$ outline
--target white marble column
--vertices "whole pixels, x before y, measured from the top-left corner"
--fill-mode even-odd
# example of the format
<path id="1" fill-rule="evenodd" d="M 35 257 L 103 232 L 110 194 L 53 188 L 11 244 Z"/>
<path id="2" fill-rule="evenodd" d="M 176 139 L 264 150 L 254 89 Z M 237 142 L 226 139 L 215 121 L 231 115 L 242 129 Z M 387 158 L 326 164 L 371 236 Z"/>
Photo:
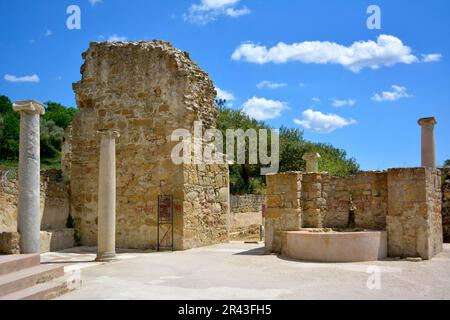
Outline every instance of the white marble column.
<path id="1" fill-rule="evenodd" d="M 437 168 L 436 156 L 435 141 L 435 137 L 434 128 L 437 123 L 436 119 L 433 117 L 428 118 L 423 118 L 418 121 L 419 125 L 422 127 L 421 146 L 421 163 L 422 167 Z"/>
<path id="2" fill-rule="evenodd" d="M 100 150 L 98 193 L 98 248 L 97 261 L 107 262 L 114 260 L 116 253 L 116 177 L 116 139 L 120 136 L 118 131 L 114 130 L 101 130 L 99 133 L 101 141 Z"/>
<path id="3" fill-rule="evenodd" d="M 307 173 L 318 173 L 319 171 L 319 169 L 318 162 L 321 157 L 319 153 L 313 152 L 311 153 L 307 153 L 303 156 L 303 160 L 307 161 L 306 168 Z"/>
<path id="4" fill-rule="evenodd" d="M 40 152 L 40 115 L 44 114 L 46 108 L 40 103 L 33 100 L 14 102 L 13 107 L 15 111 L 20 112 L 20 140 L 19 163 L 19 184 L 18 207 L 18 231 L 20 234 L 20 245 L 22 254 L 33 254 L 40 253 Z"/>

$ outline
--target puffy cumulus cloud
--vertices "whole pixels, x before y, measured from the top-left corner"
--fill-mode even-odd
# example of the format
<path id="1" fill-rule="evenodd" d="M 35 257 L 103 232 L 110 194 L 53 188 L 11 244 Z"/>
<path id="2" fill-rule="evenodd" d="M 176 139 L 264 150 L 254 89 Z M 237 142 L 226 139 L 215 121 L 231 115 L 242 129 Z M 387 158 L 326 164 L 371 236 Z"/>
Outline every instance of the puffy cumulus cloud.
<path id="1" fill-rule="evenodd" d="M 187 13 L 183 14 L 183 19 L 188 22 L 197 24 L 201 25 L 205 25 L 211 22 L 217 20 L 221 16 L 227 16 L 233 18 L 235 18 L 252 13 L 246 6 L 238 7 L 240 0 L 201 0 L 200 3 L 192 4 Z"/>
<path id="2" fill-rule="evenodd" d="M 4 76 L 4 80 L 9 82 L 18 83 L 39 83 L 40 81 L 40 79 L 38 75 L 34 74 L 33 75 L 19 76 L 7 74 Z"/>
<path id="3" fill-rule="evenodd" d="M 442 54 L 426 54 L 422 55 L 422 62 L 428 63 L 431 62 L 438 62 L 442 60 Z"/>
<path id="4" fill-rule="evenodd" d="M 285 83 L 278 83 L 270 81 L 261 81 L 257 86 L 258 89 L 269 89 L 274 90 L 286 87 L 288 85 Z"/>
<path id="5" fill-rule="evenodd" d="M 234 101 L 235 99 L 235 97 L 233 93 L 225 90 L 219 89 L 221 88 L 216 87 L 215 89 L 217 93 L 217 99 L 229 101 Z"/>
<path id="6" fill-rule="evenodd" d="M 338 107 L 353 106 L 356 104 L 356 100 L 350 99 L 345 100 L 337 99 L 331 99 L 333 108 L 334 107 Z"/>
<path id="7" fill-rule="evenodd" d="M 380 35 L 376 41 L 361 41 L 355 42 L 350 46 L 346 46 L 332 42 L 310 41 L 291 44 L 279 43 L 275 46 L 270 48 L 252 43 L 245 43 L 238 47 L 232 55 L 232 59 L 238 61 L 244 61 L 257 64 L 276 63 L 280 64 L 295 61 L 308 64 L 338 64 L 354 72 L 358 72 L 365 68 L 377 69 L 384 66 L 390 66 L 401 63 L 406 64 L 421 62 L 419 58 L 412 53 L 412 49 L 404 44 L 399 38 L 389 35 Z M 433 55 L 431 59 L 437 59 Z"/>
<path id="8" fill-rule="evenodd" d="M 378 102 L 389 101 L 395 101 L 404 98 L 410 98 L 413 96 L 409 94 L 408 95 L 407 88 L 402 86 L 397 85 L 393 85 L 392 87 L 392 91 L 383 91 L 382 93 L 378 93 L 374 95 L 371 99 L 374 101 Z"/>
<path id="9" fill-rule="evenodd" d="M 352 125 L 357 123 L 357 121 L 352 119 L 346 119 L 342 117 L 335 114 L 325 114 L 319 111 L 315 111 L 310 108 L 302 113 L 302 119 L 294 119 L 294 123 L 302 127 L 306 130 L 312 131 L 320 133 L 331 133 L 338 129 L 343 128 L 347 126 Z"/>
<path id="10" fill-rule="evenodd" d="M 242 111 L 249 116 L 259 121 L 274 119 L 279 118 L 284 110 L 288 109 L 287 103 L 279 101 L 266 99 L 264 98 L 253 97 L 244 103 Z"/>

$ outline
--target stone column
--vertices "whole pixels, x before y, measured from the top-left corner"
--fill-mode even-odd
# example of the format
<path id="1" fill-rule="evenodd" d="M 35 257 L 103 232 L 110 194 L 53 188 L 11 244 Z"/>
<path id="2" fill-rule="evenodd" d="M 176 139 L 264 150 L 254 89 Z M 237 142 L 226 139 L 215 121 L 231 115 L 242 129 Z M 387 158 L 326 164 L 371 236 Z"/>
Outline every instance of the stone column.
<path id="1" fill-rule="evenodd" d="M 303 161 L 304 159 L 307 163 L 306 170 L 308 173 L 317 173 L 319 172 L 318 161 L 321 157 L 319 153 L 318 153 L 312 152 L 314 153 L 306 153 L 303 157 Z"/>
<path id="2" fill-rule="evenodd" d="M 435 139 L 434 128 L 437 123 L 436 119 L 433 117 L 429 118 L 423 118 L 418 121 L 419 125 L 422 127 L 421 150 L 421 156 L 422 160 L 421 167 L 437 168 L 436 160 Z"/>
<path id="3" fill-rule="evenodd" d="M 18 101 L 13 104 L 14 111 L 20 112 L 20 139 L 19 162 L 19 185 L 18 208 L 18 231 L 21 236 L 20 241 L 21 253 L 26 254 L 33 254 L 40 253 L 40 115 L 44 114 L 46 108 L 40 103 L 32 99 L 27 101 Z"/>
<path id="4" fill-rule="evenodd" d="M 114 130 L 102 130 L 98 132 L 101 139 L 100 153 L 98 191 L 98 248 L 97 261 L 106 262 L 114 260 L 116 253 L 115 243 L 116 231 L 116 155 L 115 140 L 120 136 L 118 131 Z"/>

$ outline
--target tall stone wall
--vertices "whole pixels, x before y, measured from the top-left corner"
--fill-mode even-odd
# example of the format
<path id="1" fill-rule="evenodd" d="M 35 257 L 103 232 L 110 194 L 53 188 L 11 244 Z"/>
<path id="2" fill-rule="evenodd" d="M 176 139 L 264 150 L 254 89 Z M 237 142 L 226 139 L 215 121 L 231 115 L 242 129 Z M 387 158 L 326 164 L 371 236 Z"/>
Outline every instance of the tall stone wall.
<path id="1" fill-rule="evenodd" d="M 442 195 L 442 212 L 443 228 L 444 242 L 449 243 L 450 243 L 450 169 L 448 168 L 443 170 L 443 174 Z"/>
<path id="2" fill-rule="evenodd" d="M 178 143 L 169 141 L 175 129 L 185 129 L 193 134 L 194 121 L 202 121 L 205 130 L 214 127 L 217 112 L 214 106 L 215 91 L 210 77 L 192 61 L 187 53 L 174 48 L 168 43 L 160 41 L 116 43 L 93 43 L 84 55 L 85 63 L 82 68 L 82 80 L 74 85 L 79 110 L 73 122 L 71 166 L 71 204 L 76 226 L 83 245 L 97 245 L 97 210 L 99 143 L 97 129 L 118 129 L 121 134 L 116 146 L 117 176 L 117 246 L 124 248 L 154 249 L 157 245 L 158 195 L 172 195 L 174 202 L 174 245 L 176 249 L 183 249 L 224 241 L 224 229 L 228 230 L 228 212 L 221 196 L 221 188 L 228 188 L 228 180 L 214 178 L 228 175 L 228 168 L 223 166 L 215 168 L 211 174 L 200 168 L 190 168 L 174 164 L 171 159 L 172 148 Z M 209 195 L 205 203 L 198 203 L 195 198 Z M 199 229 L 199 236 L 191 235 L 194 229 Z M 188 203 L 192 203 L 197 207 L 193 212 Z M 211 211 L 217 212 L 210 216 Z"/>
<path id="3" fill-rule="evenodd" d="M 40 204 L 41 212 L 41 230 L 53 230 L 66 228 L 66 224 L 69 213 L 69 198 L 68 187 L 64 182 L 60 171 L 56 170 L 42 172 L 41 177 L 41 188 L 40 192 L 41 198 Z M 0 233 L 5 232 L 17 232 L 18 181 L 17 178 L 7 178 L 7 171 L 0 171 L 0 177 L 2 177 L 0 183 Z"/>
<path id="4" fill-rule="evenodd" d="M 204 245 L 227 242 L 229 238 L 229 188 L 228 165 L 184 165 L 184 188 L 183 235 L 184 248 L 190 248 L 199 246 L 199 244 Z"/>
<path id="5" fill-rule="evenodd" d="M 389 254 L 392 256 L 409 257 L 414 257 L 418 256 L 425 259 L 429 259 L 442 251 L 442 241 L 441 190 L 441 174 L 439 170 L 424 168 L 415 168 L 413 169 L 393 169 L 388 171 L 388 188 L 389 200 L 388 215 L 387 219 L 388 243 Z"/>
<path id="6" fill-rule="evenodd" d="M 266 195 L 250 195 L 231 195 L 230 236 L 231 240 L 260 240 L 260 228 L 263 222 L 262 211 L 262 207 L 266 202 Z"/>

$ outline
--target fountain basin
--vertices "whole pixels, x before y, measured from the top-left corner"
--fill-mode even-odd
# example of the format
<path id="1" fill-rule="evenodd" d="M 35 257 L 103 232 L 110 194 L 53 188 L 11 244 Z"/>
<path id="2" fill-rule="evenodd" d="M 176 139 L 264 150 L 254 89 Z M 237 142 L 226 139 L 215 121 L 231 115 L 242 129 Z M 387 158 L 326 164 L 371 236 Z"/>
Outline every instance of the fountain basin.
<path id="1" fill-rule="evenodd" d="M 345 262 L 354 262 L 377 261 L 387 258 L 387 233 L 383 231 L 342 232 L 333 231 L 327 232 L 318 230 L 292 231 L 283 233 L 282 250 L 282 255 L 293 259 L 311 262 L 326 262 L 330 263 Z"/>

